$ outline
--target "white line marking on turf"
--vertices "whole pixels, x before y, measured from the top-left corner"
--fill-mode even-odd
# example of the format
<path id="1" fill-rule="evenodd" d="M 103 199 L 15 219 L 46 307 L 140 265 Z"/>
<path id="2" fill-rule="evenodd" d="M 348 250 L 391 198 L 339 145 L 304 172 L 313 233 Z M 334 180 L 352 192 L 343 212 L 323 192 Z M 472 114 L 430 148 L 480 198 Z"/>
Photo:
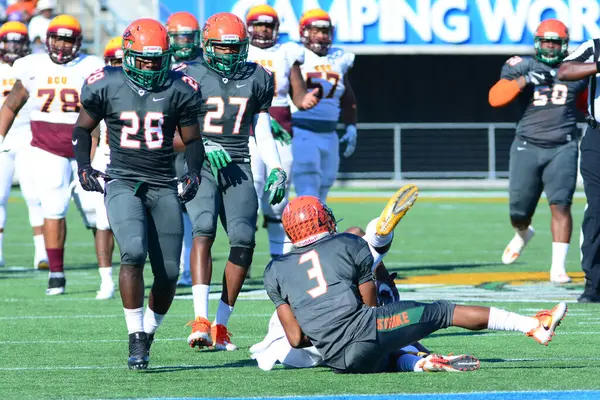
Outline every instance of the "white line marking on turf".
<path id="1" fill-rule="evenodd" d="M 91 319 L 114 318 L 124 318 L 124 314 L 107 314 L 103 315 L 59 315 L 49 316 L 51 315 L 39 316 L 26 315 L 20 316 L 4 316 L 0 317 L 0 320 L 26 320 L 49 319 Z M 269 317 L 273 314 L 256 314 L 240 313 L 236 314 L 236 318 L 248 318 L 265 317 Z M 168 314 L 170 318 L 175 317 L 187 317 L 192 318 L 192 314 Z"/>
<path id="2" fill-rule="evenodd" d="M 122 369 L 127 369 L 124 365 L 117 366 L 113 365 L 114 366 L 54 366 L 32 367 L 0 367 L 0 371 L 37 371 L 60 370 L 99 370 Z M 586 358 L 566 358 L 558 357 L 538 358 L 532 357 L 530 358 L 520 358 L 502 359 L 502 362 L 514 362 L 537 361 L 597 361 L 597 358 L 592 357 Z M 151 365 L 149 370 L 157 369 L 200 368 L 208 368 L 208 366 L 200 364 L 193 365 L 171 365 L 157 366 Z M 484 360 L 483 363 L 487 363 Z"/>

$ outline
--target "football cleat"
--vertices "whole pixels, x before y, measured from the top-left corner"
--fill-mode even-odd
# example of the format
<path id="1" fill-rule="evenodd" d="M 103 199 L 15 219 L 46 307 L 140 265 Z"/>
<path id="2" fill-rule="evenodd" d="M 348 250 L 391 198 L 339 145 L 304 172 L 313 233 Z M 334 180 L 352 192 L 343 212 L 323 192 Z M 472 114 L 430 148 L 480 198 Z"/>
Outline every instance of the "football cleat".
<path id="1" fill-rule="evenodd" d="M 46 295 L 50 296 L 64 294 L 65 290 L 66 283 L 66 279 L 64 277 L 60 278 L 53 277 L 49 278 L 48 288 L 46 290 Z"/>
<path id="2" fill-rule="evenodd" d="M 96 299 L 99 300 L 104 300 L 113 298 L 115 293 L 115 286 L 114 282 L 111 281 L 106 283 L 101 283 L 100 288 L 101 289 L 97 291 Z"/>
<path id="3" fill-rule="evenodd" d="M 418 188 L 412 184 L 408 184 L 399 189 L 389 201 L 378 219 L 376 226 L 376 231 L 378 235 L 385 236 L 391 233 L 399 222 L 413 205 L 418 197 Z"/>
<path id="4" fill-rule="evenodd" d="M 517 260 L 520 256 L 523 250 L 530 240 L 534 236 L 535 232 L 532 226 L 529 226 L 527 232 L 525 239 L 521 238 L 521 237 L 517 232 L 515 235 L 506 247 L 502 256 L 502 262 L 505 264 L 511 264 Z"/>
<path id="5" fill-rule="evenodd" d="M 563 271 L 556 273 L 552 271 L 551 271 L 550 275 L 550 279 L 551 283 L 558 284 L 565 284 L 571 282 L 571 279 L 566 272 L 567 271 Z"/>
<path id="6" fill-rule="evenodd" d="M 536 318 L 539 322 L 538 326 L 525 334 L 530 337 L 531 337 L 539 343 L 547 346 L 555 334 L 555 330 L 560 324 L 568 310 L 567 303 L 561 302 L 551 309 L 538 312 L 533 318 Z"/>
<path id="7" fill-rule="evenodd" d="M 136 332 L 129 335 L 129 347 L 128 368 L 134 370 L 143 370 L 147 369 L 149 362 L 149 353 L 150 343 L 148 335 L 144 332 Z M 153 335 L 151 335 L 152 339 Z"/>
<path id="8" fill-rule="evenodd" d="M 191 273 L 188 271 L 184 271 L 181 275 L 179 281 L 178 279 L 177 286 L 180 287 L 191 287 L 192 285 Z"/>
<path id="9" fill-rule="evenodd" d="M 212 337 L 216 339 L 213 346 L 215 350 L 219 350 L 232 351 L 237 350 L 237 346 L 231 343 L 231 335 L 228 331 L 226 326 L 220 324 L 218 325 L 213 325 L 211 329 L 212 333 Z"/>
<path id="10" fill-rule="evenodd" d="M 201 348 L 205 347 L 212 346 L 213 342 L 211 336 L 211 325 L 209 321 L 205 318 L 201 317 L 196 317 L 194 321 L 190 321 L 187 325 L 192 327 L 192 333 L 188 337 L 188 342 L 189 346 L 193 348 L 196 347 Z"/>
<path id="11" fill-rule="evenodd" d="M 34 263 L 34 269 L 39 270 L 48 270 L 49 268 L 49 263 L 47 259 L 43 259 L 41 260 L 36 260 Z"/>
<path id="12" fill-rule="evenodd" d="M 422 363 L 421 368 L 426 372 L 464 372 L 476 370 L 480 368 L 480 361 L 475 357 L 471 355 L 450 355 L 446 356 L 442 355 L 431 354 L 426 356 L 420 363 Z"/>

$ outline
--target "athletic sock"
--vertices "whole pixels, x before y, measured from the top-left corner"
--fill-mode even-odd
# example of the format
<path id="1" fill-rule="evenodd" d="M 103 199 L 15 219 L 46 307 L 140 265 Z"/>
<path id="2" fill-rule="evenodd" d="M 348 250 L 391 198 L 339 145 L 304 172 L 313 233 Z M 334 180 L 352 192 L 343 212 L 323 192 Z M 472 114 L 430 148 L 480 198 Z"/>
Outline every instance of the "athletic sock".
<path id="1" fill-rule="evenodd" d="M 195 317 L 196 318 L 200 317 L 208 319 L 208 298 L 210 290 L 210 286 L 208 285 L 198 284 L 200 285 L 193 285 L 192 288 L 193 302 Z"/>

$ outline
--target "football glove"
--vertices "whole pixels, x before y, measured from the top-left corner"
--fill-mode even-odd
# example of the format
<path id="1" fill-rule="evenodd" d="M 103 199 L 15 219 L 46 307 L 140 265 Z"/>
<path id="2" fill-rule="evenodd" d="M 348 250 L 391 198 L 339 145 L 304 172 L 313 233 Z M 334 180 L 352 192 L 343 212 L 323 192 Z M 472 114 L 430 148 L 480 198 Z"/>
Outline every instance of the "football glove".
<path id="1" fill-rule="evenodd" d="M 268 177 L 264 188 L 264 192 L 269 192 L 270 190 L 269 203 L 272 205 L 278 204 L 283 200 L 285 196 L 286 184 L 287 176 L 284 170 L 280 168 L 273 168 Z"/>
<path id="2" fill-rule="evenodd" d="M 106 179 L 107 175 L 99 171 L 94 169 L 89 164 L 79 167 L 78 172 L 79 181 L 83 189 L 87 191 L 94 191 L 104 193 L 102 186 L 98 180 L 98 178 Z"/>
<path id="3" fill-rule="evenodd" d="M 542 71 L 538 72 L 534 71 L 530 71 L 524 76 L 525 80 L 528 85 L 544 85 L 551 84 L 554 79 L 554 71 L 550 72 L 546 71 Z"/>
<path id="4" fill-rule="evenodd" d="M 287 145 L 291 144 L 292 138 L 289 132 L 282 127 L 274 118 L 271 118 L 271 127 L 273 138 L 278 141 L 283 145 Z"/>
<path id="5" fill-rule="evenodd" d="M 208 161 L 210 165 L 211 170 L 216 180 L 218 177 L 218 170 L 219 170 L 227 166 L 232 160 L 228 152 L 224 149 L 222 145 L 212 141 L 205 138 L 204 137 L 203 141 L 205 149 L 205 156 Z"/>
<path id="6" fill-rule="evenodd" d="M 185 174 L 179 178 L 177 187 L 178 193 L 179 198 L 182 203 L 186 203 L 194 198 L 198 190 L 200 183 L 200 178 L 199 174 L 194 171 L 192 171 Z"/>
<path id="7" fill-rule="evenodd" d="M 378 304 L 380 306 L 393 303 L 399 301 L 400 299 L 399 293 L 394 281 L 397 276 L 397 273 L 391 273 L 386 279 L 382 280 L 376 280 Z"/>
<path id="8" fill-rule="evenodd" d="M 344 157 L 350 157 L 354 152 L 356 147 L 357 139 L 357 130 L 355 125 L 348 125 L 346 128 L 346 132 L 340 140 L 340 144 L 343 143 L 347 143 L 346 147 L 343 154 Z"/>

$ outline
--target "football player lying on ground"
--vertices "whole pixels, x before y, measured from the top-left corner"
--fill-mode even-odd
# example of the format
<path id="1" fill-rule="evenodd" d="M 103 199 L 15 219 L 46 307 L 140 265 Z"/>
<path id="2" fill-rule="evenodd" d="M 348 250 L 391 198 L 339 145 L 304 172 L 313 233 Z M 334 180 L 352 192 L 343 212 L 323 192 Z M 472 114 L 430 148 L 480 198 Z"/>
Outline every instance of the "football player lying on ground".
<path id="1" fill-rule="evenodd" d="M 567 303 L 560 303 L 551 310 L 540 311 L 533 318 L 491 307 L 455 305 L 446 301 L 437 301 L 433 303 L 420 303 L 412 301 L 400 301 L 377 307 L 377 290 L 371 274 L 374 258 L 366 241 L 351 233 L 336 234 L 336 222 L 330 209 L 316 197 L 300 196 L 291 201 L 284 211 L 282 221 L 286 232 L 296 249 L 272 261 L 266 268 L 264 282 L 267 293 L 273 302 L 289 343 L 295 349 L 314 346 L 323 358 L 324 364 L 340 372 L 353 373 L 369 373 L 399 370 L 397 349 L 416 342 L 438 330 L 453 326 L 474 330 L 488 329 L 523 332 L 541 344 L 547 345 L 567 311 Z M 408 185 L 398 191 L 386 207 L 376 224 L 375 249 L 381 252 L 391 242 L 393 229 L 414 201 L 416 187 Z"/>
<path id="2" fill-rule="evenodd" d="M 269 322 L 267 334 L 263 340 L 250 348 L 251 358 L 257 360 L 258 366 L 265 371 L 271 370 L 278 361 L 286 367 L 297 368 L 308 368 L 321 365 L 323 358 L 314 346 L 298 349 L 292 348 L 288 341 L 283 328 L 275 310 Z M 456 372 L 479 369 L 479 362 L 475 357 L 468 355 L 445 356 L 431 353 L 424 346 L 417 342 L 413 345 L 406 346 L 398 350 L 396 364 L 399 372 Z M 390 274 L 382 261 L 390 247 L 391 241 L 384 246 L 376 239 L 376 227 L 379 217 L 369 223 L 365 232 L 358 226 L 348 228 L 345 232 L 354 234 L 364 239 L 368 244 L 372 255 L 375 260 L 372 269 L 377 288 L 377 304 L 381 306 L 399 300 L 399 294 L 394 281 L 396 273 Z M 412 187 L 407 193 L 403 189 L 397 193 L 404 194 L 402 203 L 405 208 L 405 212 L 397 217 L 402 218 L 416 199 L 418 194 L 416 187 Z M 398 197 L 394 196 L 389 203 L 395 205 Z M 382 216 L 386 215 L 385 211 Z"/>

